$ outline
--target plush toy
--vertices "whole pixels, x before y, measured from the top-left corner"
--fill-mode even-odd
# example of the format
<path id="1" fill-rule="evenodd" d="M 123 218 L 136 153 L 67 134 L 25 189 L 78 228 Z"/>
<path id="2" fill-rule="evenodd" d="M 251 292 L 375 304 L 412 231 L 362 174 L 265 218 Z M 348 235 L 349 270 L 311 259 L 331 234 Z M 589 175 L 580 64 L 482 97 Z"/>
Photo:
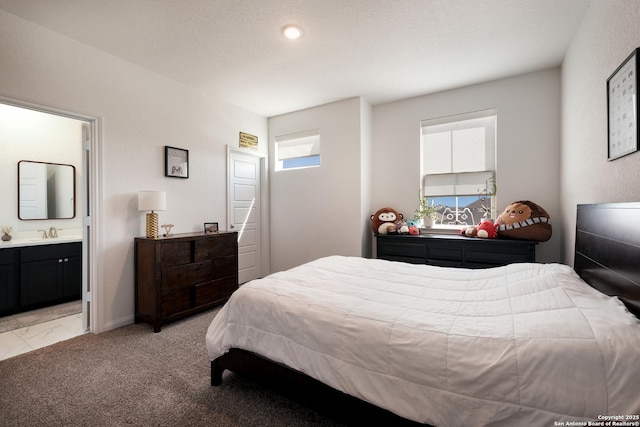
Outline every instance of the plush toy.
<path id="1" fill-rule="evenodd" d="M 489 238 L 490 239 L 497 238 L 498 233 L 497 228 L 491 221 L 482 221 L 479 225 L 475 226 L 471 226 L 461 229 L 460 235 L 470 237 Z"/>
<path id="2" fill-rule="evenodd" d="M 477 227 L 477 231 L 476 233 L 477 237 L 491 239 L 496 238 L 498 234 L 497 229 L 493 222 L 489 221 L 482 221 Z"/>
<path id="3" fill-rule="evenodd" d="M 460 235 L 468 237 L 476 237 L 477 233 L 477 227 L 475 226 L 470 226 L 468 227 L 462 228 L 460 231 Z"/>
<path id="4" fill-rule="evenodd" d="M 530 201 L 526 200 L 512 203 L 500 214 L 496 220 L 495 224 L 498 228 L 498 234 L 502 238 L 529 240 L 543 242 L 550 239 L 552 232 L 551 221 L 547 212 L 541 207 Z"/>
<path id="5" fill-rule="evenodd" d="M 407 222 L 403 220 L 399 221 L 398 221 L 396 225 L 397 226 L 397 230 L 399 234 L 408 234 L 409 232 L 409 228 Z"/>
<path id="6" fill-rule="evenodd" d="M 389 207 L 386 207 L 378 210 L 375 214 L 371 215 L 370 219 L 372 223 L 372 230 L 374 234 L 392 234 L 397 232 L 398 227 L 397 222 L 404 219 L 403 214 L 399 213 L 394 209 Z"/>
<path id="7" fill-rule="evenodd" d="M 408 229 L 409 234 L 413 235 L 417 235 L 420 234 L 418 225 L 416 221 L 412 220 L 409 220 L 405 223 L 407 223 Z"/>

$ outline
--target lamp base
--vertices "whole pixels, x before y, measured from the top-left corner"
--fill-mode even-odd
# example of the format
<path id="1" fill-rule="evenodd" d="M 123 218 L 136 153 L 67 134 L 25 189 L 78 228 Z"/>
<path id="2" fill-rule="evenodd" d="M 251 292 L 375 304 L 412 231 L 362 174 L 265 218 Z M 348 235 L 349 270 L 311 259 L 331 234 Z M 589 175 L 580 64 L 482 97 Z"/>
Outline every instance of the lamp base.
<path id="1" fill-rule="evenodd" d="M 158 239 L 158 214 L 152 211 L 152 212 L 146 214 L 146 237 L 151 238 Z"/>

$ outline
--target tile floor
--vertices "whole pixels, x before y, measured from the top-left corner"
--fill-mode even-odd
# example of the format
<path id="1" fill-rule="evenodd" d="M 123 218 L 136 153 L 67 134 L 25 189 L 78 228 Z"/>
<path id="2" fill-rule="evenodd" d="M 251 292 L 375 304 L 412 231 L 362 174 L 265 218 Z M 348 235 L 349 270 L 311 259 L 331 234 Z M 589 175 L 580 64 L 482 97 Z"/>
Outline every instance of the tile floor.
<path id="1" fill-rule="evenodd" d="M 82 327 L 82 313 L 69 316 L 27 327 L 6 332 L 0 333 L 0 360 L 6 359 L 69 339 L 86 333 Z"/>

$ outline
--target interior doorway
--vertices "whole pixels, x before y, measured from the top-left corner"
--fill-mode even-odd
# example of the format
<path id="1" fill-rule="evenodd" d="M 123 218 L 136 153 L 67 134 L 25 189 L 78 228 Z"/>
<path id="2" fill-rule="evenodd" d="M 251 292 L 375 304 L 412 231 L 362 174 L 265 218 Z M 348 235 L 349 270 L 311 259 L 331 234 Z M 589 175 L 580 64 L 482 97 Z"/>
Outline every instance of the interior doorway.
<path id="1" fill-rule="evenodd" d="M 96 312 L 92 313 L 92 292 L 91 255 L 96 239 L 95 231 L 92 227 L 91 206 L 96 205 L 92 201 L 90 188 L 96 180 L 97 162 L 97 153 L 91 153 L 96 141 L 97 119 L 12 100 L 0 98 L 0 148 L 6 154 L 0 162 L 4 163 L 1 168 L 7 176 L 0 181 L 7 186 L 16 181 L 17 163 L 21 160 L 30 160 L 54 163 L 72 164 L 76 170 L 74 203 L 76 207 L 75 216 L 70 219 L 49 218 L 26 221 L 19 219 L 17 213 L 19 208 L 12 203 L 7 203 L 4 210 L 0 209 L 0 224 L 11 223 L 16 240 L 34 239 L 43 234 L 38 230 L 54 228 L 59 231 L 58 236 L 79 236 L 82 242 L 82 253 L 81 258 L 82 270 L 80 307 L 81 313 L 81 325 L 77 326 L 81 332 L 92 332 Z M 51 313 L 56 311 L 67 312 L 55 303 L 50 310 L 40 307 L 33 311 L 35 320 L 42 316 L 43 321 L 50 322 Z M 13 195 L 17 190 L 17 185 L 3 189 Z M 7 201 L 19 201 L 17 197 L 7 197 Z"/>
<path id="2" fill-rule="evenodd" d="M 264 229 L 264 202 L 263 198 L 264 182 L 264 155 L 243 150 L 229 148 L 227 161 L 228 167 L 228 202 L 228 230 L 238 232 L 238 282 L 241 284 L 263 276 L 265 272 L 264 267 L 264 254 L 263 245 L 265 241 L 263 237 Z"/>

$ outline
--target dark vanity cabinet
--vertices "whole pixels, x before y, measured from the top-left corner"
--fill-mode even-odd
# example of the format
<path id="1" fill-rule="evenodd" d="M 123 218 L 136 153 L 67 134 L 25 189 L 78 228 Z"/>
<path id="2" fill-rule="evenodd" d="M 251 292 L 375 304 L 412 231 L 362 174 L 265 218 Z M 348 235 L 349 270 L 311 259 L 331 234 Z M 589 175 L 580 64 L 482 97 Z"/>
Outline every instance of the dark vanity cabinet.
<path id="1" fill-rule="evenodd" d="M 21 306 L 41 305 L 50 302 L 61 302 L 68 300 L 80 299 L 81 293 L 82 269 L 82 250 L 81 243 L 63 243 L 65 244 L 43 245 L 21 248 L 20 281 L 20 302 Z"/>
<path id="2" fill-rule="evenodd" d="M 6 311 L 13 310 L 16 306 L 15 271 L 15 264 L 14 260 L 17 252 L 16 249 L 4 249 L 0 251 L 0 313 Z"/>
<path id="3" fill-rule="evenodd" d="M 6 248 L 0 249 L 0 315 L 8 314 L 80 299 L 82 287 L 82 242 L 77 242 L 67 243 L 38 245 L 15 248 Z"/>

